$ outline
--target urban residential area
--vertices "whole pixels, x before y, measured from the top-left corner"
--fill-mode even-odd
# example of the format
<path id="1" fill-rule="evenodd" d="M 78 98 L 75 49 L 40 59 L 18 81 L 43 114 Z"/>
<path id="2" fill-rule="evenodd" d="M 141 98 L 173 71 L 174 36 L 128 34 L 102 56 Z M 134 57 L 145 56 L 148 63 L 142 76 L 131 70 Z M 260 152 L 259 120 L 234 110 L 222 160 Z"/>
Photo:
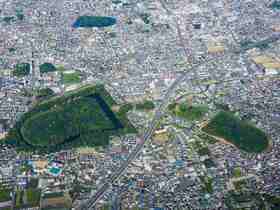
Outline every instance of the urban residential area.
<path id="1" fill-rule="evenodd" d="M 0 0 L 0 210 L 280 210 L 280 0 L 30 0 Z"/>

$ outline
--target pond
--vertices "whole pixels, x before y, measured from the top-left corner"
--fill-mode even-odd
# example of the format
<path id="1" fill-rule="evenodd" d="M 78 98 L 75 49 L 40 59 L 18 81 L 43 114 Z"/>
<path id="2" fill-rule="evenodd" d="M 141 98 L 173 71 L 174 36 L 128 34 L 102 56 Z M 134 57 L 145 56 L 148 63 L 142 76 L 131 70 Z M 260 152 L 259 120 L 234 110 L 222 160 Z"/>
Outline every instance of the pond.
<path id="1" fill-rule="evenodd" d="M 116 116 L 109 106 L 102 97 L 98 94 L 93 94 L 87 97 L 89 97 L 95 99 L 95 100 L 98 104 L 102 110 L 110 120 L 113 123 L 114 127 L 112 130 L 115 130 L 120 129 L 124 127 L 120 121 Z"/>
<path id="2" fill-rule="evenodd" d="M 74 23 L 72 26 L 73 28 L 77 28 L 81 27 L 88 28 L 96 27 L 99 28 L 111 26 L 117 23 L 116 18 L 107 16 L 80 16 Z"/>

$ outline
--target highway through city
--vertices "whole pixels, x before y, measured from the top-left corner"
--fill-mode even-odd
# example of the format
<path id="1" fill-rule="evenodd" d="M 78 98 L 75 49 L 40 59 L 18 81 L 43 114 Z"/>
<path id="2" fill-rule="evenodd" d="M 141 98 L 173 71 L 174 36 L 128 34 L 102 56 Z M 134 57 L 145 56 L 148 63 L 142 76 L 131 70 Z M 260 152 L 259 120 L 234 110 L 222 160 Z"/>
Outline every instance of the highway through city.
<path id="1" fill-rule="evenodd" d="M 104 195 L 114 182 L 116 182 L 126 170 L 131 162 L 134 160 L 142 149 L 145 143 L 147 143 L 153 134 L 156 129 L 160 119 L 164 115 L 164 111 L 166 108 L 172 95 L 180 84 L 186 79 L 188 75 L 187 73 L 193 71 L 200 66 L 206 63 L 216 60 L 218 58 L 207 58 L 206 58 L 198 63 L 193 65 L 184 72 L 179 76 L 177 78 L 168 89 L 161 104 L 157 109 L 155 113 L 154 117 L 149 126 L 144 133 L 140 141 L 134 149 L 129 155 L 120 168 L 110 177 L 108 181 L 101 186 L 97 191 L 95 195 L 89 200 L 88 200 L 86 204 L 81 207 L 83 210 L 90 209 L 94 208 L 96 204 Z M 240 54 L 245 52 L 243 50 L 239 50 L 233 49 L 232 51 L 227 53 L 227 55 L 232 54 Z M 272 35 L 269 39 L 275 39 L 280 40 L 280 34 L 277 33 Z"/>
<path id="2" fill-rule="evenodd" d="M 185 73 L 177 78 L 168 89 L 162 102 L 156 111 L 153 119 L 141 138 L 141 140 L 136 146 L 133 151 L 132 151 L 119 169 L 113 174 L 109 180 L 100 187 L 95 195 L 88 201 L 86 205 L 81 208 L 84 209 L 92 209 L 96 204 L 103 196 L 111 185 L 118 180 L 128 167 L 130 163 L 134 160 L 142 149 L 144 145 L 151 137 L 156 129 L 159 122 L 159 121 L 165 112 L 164 111 L 166 108 L 172 95 L 180 84 L 185 80 L 188 74 Z M 199 66 L 207 62 L 210 62 L 210 58 L 198 64 L 193 65 L 188 71 L 191 71 L 195 69 Z"/>
<path id="3" fill-rule="evenodd" d="M 192 65 L 184 72 L 176 78 L 176 79 L 168 89 L 166 93 L 162 102 L 157 109 L 153 118 L 149 126 L 145 131 L 141 138 L 141 139 L 134 149 L 129 155 L 127 159 L 123 162 L 122 166 L 109 178 L 109 180 L 100 187 L 92 198 L 88 200 L 86 204 L 80 208 L 84 210 L 89 209 L 93 209 L 97 203 L 104 195 L 107 191 L 112 185 L 114 183 L 119 179 L 126 170 L 131 162 L 136 159 L 143 147 L 151 138 L 161 118 L 164 114 L 168 104 L 178 86 L 187 78 L 189 72 L 195 72 L 195 79 L 198 79 L 195 69 L 204 64 L 215 60 L 218 58 L 209 58 L 205 56 L 204 60 L 201 60 L 197 63 Z M 180 43 L 184 50 L 184 53 L 187 61 L 192 61 L 194 60 L 189 49 L 187 49 L 184 43 L 181 32 L 180 27 L 176 18 L 175 18 L 177 34 L 179 38 Z M 227 53 L 227 55 L 232 54 L 240 54 L 245 53 L 247 49 L 243 50 L 238 47 L 238 49 L 233 49 Z M 270 37 L 265 40 L 276 41 L 280 39 L 280 33 L 275 33 Z M 167 8 L 164 1 L 160 0 L 160 2 L 169 15 L 171 15 L 171 11 Z"/>

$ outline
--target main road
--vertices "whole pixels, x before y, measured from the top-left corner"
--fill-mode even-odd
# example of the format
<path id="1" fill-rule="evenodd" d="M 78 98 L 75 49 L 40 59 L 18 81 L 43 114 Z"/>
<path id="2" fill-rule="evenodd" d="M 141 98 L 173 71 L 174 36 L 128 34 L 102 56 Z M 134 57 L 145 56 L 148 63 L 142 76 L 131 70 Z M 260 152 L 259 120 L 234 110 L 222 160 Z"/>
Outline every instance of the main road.
<path id="1" fill-rule="evenodd" d="M 96 204 L 104 195 L 114 182 L 116 182 L 126 170 L 131 162 L 135 159 L 142 149 L 145 143 L 151 139 L 151 137 L 156 129 L 160 119 L 164 114 L 164 110 L 166 109 L 170 99 L 179 85 L 187 78 L 189 72 L 194 71 L 195 79 L 199 79 L 195 69 L 204 64 L 213 61 L 218 58 L 209 58 L 207 57 L 203 60 L 202 60 L 197 63 L 192 65 L 184 72 L 179 76 L 176 79 L 168 89 L 160 105 L 157 109 L 153 118 L 149 126 L 145 131 L 141 138 L 141 140 L 123 163 L 121 167 L 110 177 L 108 181 L 103 184 L 97 191 L 95 195 L 90 199 L 88 200 L 86 204 L 81 206 L 82 210 L 86 210 L 94 208 Z M 191 54 L 190 50 L 185 46 L 183 38 L 177 18 L 175 16 L 174 20 L 176 24 L 176 29 L 179 40 L 187 61 L 191 62 L 195 61 Z M 226 54 L 240 54 L 244 53 L 247 49 L 240 49 L 238 46 L 238 49 L 233 49 Z M 271 36 L 272 37 L 266 38 L 271 42 L 280 40 L 280 33 L 276 33 Z M 160 3 L 169 15 L 172 15 L 172 13 L 166 6 L 164 0 L 159 0 Z"/>
<path id="2" fill-rule="evenodd" d="M 104 195 L 110 186 L 120 178 L 123 173 L 127 169 L 129 165 L 137 156 L 143 147 L 146 142 L 150 139 L 156 129 L 160 119 L 161 119 L 172 95 L 180 84 L 185 80 L 188 74 L 184 73 L 184 74 L 178 77 L 177 78 L 168 89 L 161 104 L 160 105 L 157 109 L 153 118 L 149 126 L 145 131 L 141 138 L 141 139 L 134 149 L 128 156 L 128 158 L 124 161 L 122 165 L 109 179 L 109 180 L 100 187 L 95 195 L 84 205 L 82 207 L 84 210 L 93 208 L 96 204 Z M 188 69 L 188 71 L 192 71 L 193 70 L 199 66 L 214 59 L 206 59 L 204 61 L 194 65 Z"/>
<path id="3" fill-rule="evenodd" d="M 198 63 L 193 65 L 186 70 L 188 72 L 184 72 L 179 76 L 177 78 L 168 89 L 161 104 L 157 109 L 153 118 L 149 126 L 145 131 L 141 138 L 141 140 L 123 163 L 121 167 L 111 176 L 107 182 L 106 182 L 98 189 L 96 194 L 92 198 L 88 200 L 86 204 L 81 206 L 82 210 L 92 209 L 96 204 L 104 195 L 108 189 L 112 186 L 112 184 L 118 180 L 128 167 L 131 162 L 135 159 L 143 147 L 146 142 L 150 139 L 156 129 L 160 119 L 162 117 L 172 95 L 180 84 L 186 79 L 188 75 L 187 73 L 193 71 L 200 66 L 206 63 L 216 60 L 218 58 L 210 58 L 206 57 L 206 59 L 201 61 Z M 240 49 L 232 49 L 232 51 L 228 52 L 227 55 L 231 54 L 235 55 L 244 53 L 244 51 Z M 276 33 L 267 39 L 280 40 L 280 33 Z"/>

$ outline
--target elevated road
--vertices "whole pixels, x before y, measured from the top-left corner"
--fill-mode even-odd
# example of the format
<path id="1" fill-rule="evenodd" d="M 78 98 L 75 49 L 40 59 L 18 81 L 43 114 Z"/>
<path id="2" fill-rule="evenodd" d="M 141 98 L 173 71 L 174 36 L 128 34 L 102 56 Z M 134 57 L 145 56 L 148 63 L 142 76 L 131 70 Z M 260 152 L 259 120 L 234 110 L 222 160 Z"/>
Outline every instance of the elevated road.
<path id="1" fill-rule="evenodd" d="M 109 180 L 100 187 L 97 192 L 87 203 L 87 204 L 82 207 L 83 210 L 90 209 L 92 209 L 96 204 L 104 195 L 108 189 L 109 188 L 111 187 L 113 183 L 117 181 L 126 170 L 131 162 L 137 157 L 139 153 L 142 149 L 145 143 L 147 143 L 153 134 L 156 129 L 160 119 L 162 117 L 171 97 L 174 93 L 177 88 L 186 78 L 188 74 L 185 73 L 177 78 L 168 89 L 162 102 L 158 108 L 157 109 L 153 118 L 149 126 L 144 133 L 141 138 L 142 141 L 140 141 L 129 155 L 127 159 L 123 163 L 121 167 L 109 178 Z M 205 63 L 210 62 L 210 58 L 200 63 L 192 66 L 192 67 L 187 70 L 191 71 L 195 69 L 199 66 Z"/>
<path id="2" fill-rule="evenodd" d="M 111 186 L 115 182 L 119 179 L 126 170 L 131 162 L 135 159 L 144 146 L 144 144 L 148 142 L 156 129 L 158 123 L 161 117 L 162 117 L 171 97 L 174 93 L 178 86 L 186 79 L 188 75 L 187 73 L 192 71 L 204 64 L 215 60 L 218 58 L 206 58 L 198 63 L 193 65 L 189 68 L 180 76 L 176 79 L 168 89 L 161 104 L 157 109 L 155 113 L 154 117 L 149 126 L 143 134 L 140 142 L 129 155 L 127 159 L 123 163 L 121 167 L 110 177 L 108 181 L 101 186 L 97 191 L 95 195 L 89 200 L 87 202 L 85 205 L 81 206 L 81 209 L 85 210 L 94 208 L 96 204 L 104 195 Z M 226 55 L 231 55 L 241 54 L 245 52 L 239 49 L 233 49 L 232 51 L 228 51 Z M 274 39 L 280 40 L 280 33 L 275 33 L 270 37 L 266 39 Z"/>
<path id="3" fill-rule="evenodd" d="M 213 61 L 218 58 L 210 58 L 206 57 L 205 59 L 200 61 L 197 63 L 192 65 L 176 79 L 168 89 L 161 104 L 157 109 L 153 118 L 149 126 L 145 131 L 141 138 L 142 141 L 140 141 L 129 155 L 127 159 L 123 163 L 121 167 L 110 177 L 108 181 L 101 186 L 93 197 L 89 200 L 88 200 L 86 204 L 81 207 L 84 210 L 93 209 L 99 200 L 104 196 L 107 191 L 112 185 L 115 182 L 120 179 L 122 175 L 126 170 L 131 162 L 136 159 L 138 155 L 143 148 L 144 144 L 148 142 L 156 129 L 160 119 L 164 115 L 164 111 L 167 107 L 169 101 L 177 88 L 187 77 L 189 72 L 194 71 L 196 79 L 199 79 L 195 69 L 204 64 Z M 191 54 L 190 50 L 185 46 L 183 38 L 177 18 L 175 18 L 176 27 L 176 31 L 179 38 L 180 43 L 183 48 L 185 56 L 187 61 L 191 61 L 193 63 L 194 59 Z M 248 50 L 240 49 L 238 46 L 238 49 L 233 49 L 227 53 L 227 55 L 232 54 L 240 54 L 244 53 Z M 276 33 L 266 39 L 272 42 L 278 41 L 280 38 L 280 33 Z M 164 0 L 159 0 L 161 4 L 168 14 L 171 15 L 172 13 L 166 6 Z"/>

